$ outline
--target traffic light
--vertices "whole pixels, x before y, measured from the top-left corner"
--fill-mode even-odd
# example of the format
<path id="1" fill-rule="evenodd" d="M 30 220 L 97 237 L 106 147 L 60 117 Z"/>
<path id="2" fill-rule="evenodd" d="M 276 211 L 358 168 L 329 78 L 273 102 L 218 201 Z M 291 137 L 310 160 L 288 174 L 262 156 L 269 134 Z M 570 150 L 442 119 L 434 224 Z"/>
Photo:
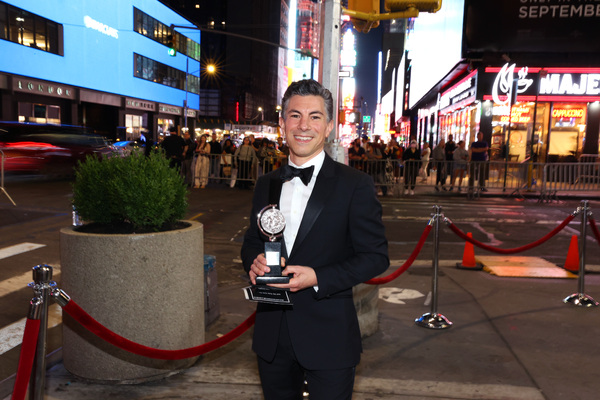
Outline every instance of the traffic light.
<path id="1" fill-rule="evenodd" d="M 173 57 L 176 56 L 177 53 L 175 39 L 175 35 L 171 34 L 170 33 L 167 37 L 167 46 L 169 47 L 168 52 L 169 55 Z"/>
<path id="2" fill-rule="evenodd" d="M 393 12 L 402 12 L 412 8 L 416 9 L 421 12 L 427 12 L 434 13 L 440 10 L 441 6 L 442 0 L 385 0 L 385 6 L 386 10 Z"/>
<path id="3" fill-rule="evenodd" d="M 376 19 L 380 10 L 380 0 L 348 0 L 348 9 L 351 22 L 356 30 L 360 32 L 367 33 L 371 28 L 375 28 L 380 25 L 378 20 L 369 20 L 361 19 L 352 16 L 352 12 L 364 13 L 365 14 L 371 14 Z"/>
<path id="4" fill-rule="evenodd" d="M 345 119 L 349 124 L 359 124 L 361 121 L 361 114 L 360 112 L 356 112 L 352 111 L 354 112 L 348 112 Z"/>

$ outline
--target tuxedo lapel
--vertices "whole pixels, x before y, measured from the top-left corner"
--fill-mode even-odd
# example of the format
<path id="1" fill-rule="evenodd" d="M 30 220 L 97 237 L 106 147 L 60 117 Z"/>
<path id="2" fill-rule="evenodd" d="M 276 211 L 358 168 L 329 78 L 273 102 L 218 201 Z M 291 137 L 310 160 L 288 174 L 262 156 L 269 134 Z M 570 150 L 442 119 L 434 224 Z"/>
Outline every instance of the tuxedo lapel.
<path id="1" fill-rule="evenodd" d="M 318 217 L 325 206 L 327 200 L 335 188 L 336 181 L 334 172 L 335 168 L 335 163 L 327 154 L 311 195 L 307 204 L 290 257 L 295 253 L 309 233 Z"/>

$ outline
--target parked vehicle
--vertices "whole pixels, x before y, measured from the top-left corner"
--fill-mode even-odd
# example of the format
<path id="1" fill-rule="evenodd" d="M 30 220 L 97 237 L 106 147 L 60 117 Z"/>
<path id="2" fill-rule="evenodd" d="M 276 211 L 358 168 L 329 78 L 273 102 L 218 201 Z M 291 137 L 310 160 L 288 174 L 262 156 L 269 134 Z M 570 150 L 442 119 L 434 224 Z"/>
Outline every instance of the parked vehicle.
<path id="1" fill-rule="evenodd" d="M 9 122 L 0 122 L 0 149 L 4 154 L 4 170 L 8 173 L 39 174 L 54 176 L 69 176 L 73 174 L 73 168 L 79 161 L 83 161 L 88 155 L 107 156 L 114 152 L 114 148 L 102 136 L 89 132 L 85 127 L 58 125 Z"/>
<path id="2" fill-rule="evenodd" d="M 113 143 L 113 145 L 117 151 L 119 155 L 124 156 L 128 156 L 134 153 L 140 152 L 143 153 L 146 145 L 144 141 L 134 140 L 132 141 L 118 141 Z"/>

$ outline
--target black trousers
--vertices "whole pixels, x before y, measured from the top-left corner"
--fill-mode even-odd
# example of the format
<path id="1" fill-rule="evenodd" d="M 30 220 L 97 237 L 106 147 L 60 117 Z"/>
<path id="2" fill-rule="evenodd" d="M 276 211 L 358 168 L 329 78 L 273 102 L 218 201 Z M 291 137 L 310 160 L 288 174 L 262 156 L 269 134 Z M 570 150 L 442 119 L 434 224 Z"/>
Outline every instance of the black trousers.
<path id="1" fill-rule="evenodd" d="M 302 367 L 298 362 L 291 343 L 285 315 L 283 316 L 277 349 L 274 361 L 268 362 L 258 357 L 259 372 L 265 400 L 303 400 L 304 382 L 306 379 L 310 400 L 351 400 L 355 373 L 355 367 L 333 370 L 308 370 Z"/>

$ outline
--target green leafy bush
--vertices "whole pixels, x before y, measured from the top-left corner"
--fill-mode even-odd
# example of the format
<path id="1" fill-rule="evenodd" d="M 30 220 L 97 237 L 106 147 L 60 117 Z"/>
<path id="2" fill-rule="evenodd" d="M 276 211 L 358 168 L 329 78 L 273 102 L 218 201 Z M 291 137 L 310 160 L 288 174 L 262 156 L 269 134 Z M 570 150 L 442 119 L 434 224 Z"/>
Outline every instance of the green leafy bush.
<path id="1" fill-rule="evenodd" d="M 187 210 L 187 189 L 182 178 L 176 169 L 170 168 L 167 160 L 161 152 L 154 152 L 148 157 L 138 153 L 127 157 L 113 157 L 101 159 L 90 157 L 78 165 L 75 172 L 75 180 L 73 186 L 73 205 L 76 211 L 85 222 L 99 230 L 112 233 L 147 232 L 176 229 L 178 221 L 184 217 Z"/>

